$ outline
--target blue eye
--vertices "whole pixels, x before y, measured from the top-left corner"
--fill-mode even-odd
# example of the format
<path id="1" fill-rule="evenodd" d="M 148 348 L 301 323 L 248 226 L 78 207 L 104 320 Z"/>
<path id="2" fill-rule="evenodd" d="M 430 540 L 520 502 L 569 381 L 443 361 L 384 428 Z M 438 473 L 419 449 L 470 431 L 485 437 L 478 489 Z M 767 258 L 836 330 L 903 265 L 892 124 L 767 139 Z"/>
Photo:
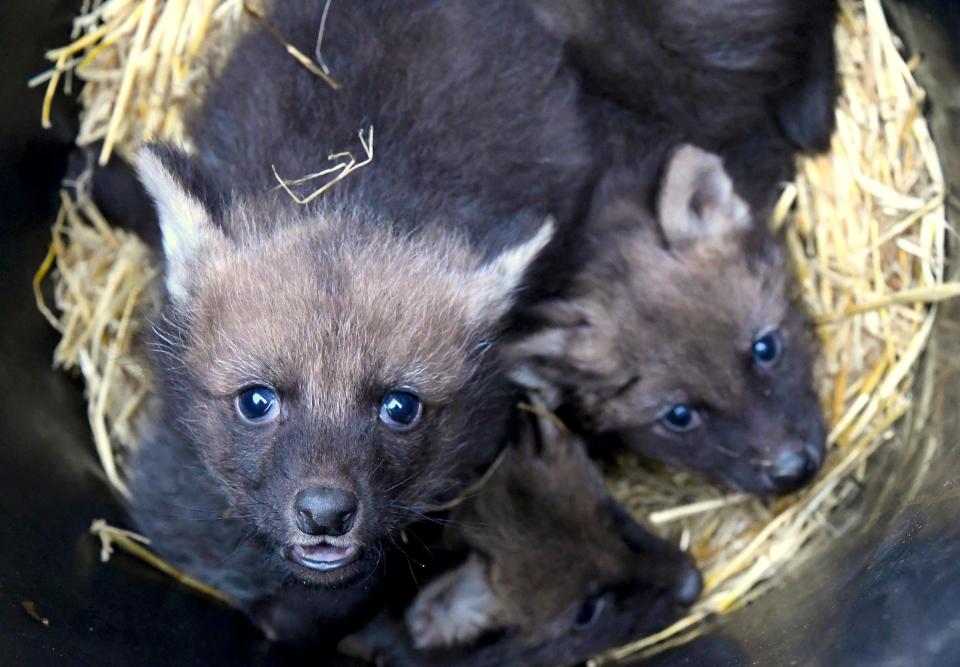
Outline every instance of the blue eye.
<path id="1" fill-rule="evenodd" d="M 382 401 L 380 411 L 380 419 L 388 426 L 396 430 L 405 430 L 412 427 L 419 419 L 422 412 L 422 403 L 416 395 L 408 391 L 402 390 L 393 390 L 386 394 Z"/>
<path id="2" fill-rule="evenodd" d="M 699 424 L 699 417 L 697 411 L 687 404 L 680 404 L 671 405 L 661 416 L 661 421 L 669 430 L 680 433 L 691 430 Z"/>
<path id="3" fill-rule="evenodd" d="M 243 390 L 238 394 L 236 402 L 238 411 L 246 419 L 253 422 L 265 422 L 273 419 L 279 413 L 279 399 L 273 390 L 264 386 L 254 386 Z"/>
<path id="4" fill-rule="evenodd" d="M 780 359 L 782 352 L 782 343 L 778 331 L 770 331 L 755 339 L 752 344 L 751 349 L 751 353 L 754 360 L 757 364 L 763 367 L 769 367 L 773 365 Z"/>

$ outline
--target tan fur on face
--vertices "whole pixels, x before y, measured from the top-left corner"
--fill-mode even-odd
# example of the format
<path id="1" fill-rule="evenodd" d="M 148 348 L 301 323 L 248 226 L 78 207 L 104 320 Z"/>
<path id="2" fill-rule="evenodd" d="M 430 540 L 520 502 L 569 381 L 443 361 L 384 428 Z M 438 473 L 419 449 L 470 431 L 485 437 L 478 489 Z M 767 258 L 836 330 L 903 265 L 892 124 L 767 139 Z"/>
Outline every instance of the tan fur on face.
<path id="1" fill-rule="evenodd" d="M 340 233 L 330 225 L 318 234 L 317 221 L 281 228 L 268 245 L 253 238 L 240 239 L 239 248 L 212 255 L 200 270 L 192 308 L 196 313 L 195 337 L 204 344 L 193 349 L 192 363 L 210 369 L 211 392 L 228 393 L 255 379 L 282 384 L 285 370 L 312 377 L 304 398 L 314 407 L 324 406 L 335 416 L 356 401 L 364 379 L 417 387 L 426 401 L 442 401 L 465 380 L 467 350 L 462 348 L 473 331 L 489 326 L 471 293 L 471 273 L 477 268 L 466 247 L 447 239 L 402 239 L 387 229 L 369 229 L 360 237 Z M 337 225 L 352 225 L 348 219 L 340 219 Z"/>
<path id="2" fill-rule="evenodd" d="M 605 378 L 603 383 L 611 392 L 637 378 L 626 394 L 613 398 L 596 395 L 585 405 L 602 423 L 625 425 L 650 423 L 667 400 L 679 402 L 695 397 L 722 408 L 736 409 L 736 397 L 743 394 L 743 361 L 755 336 L 764 329 L 781 326 L 789 303 L 785 290 L 786 277 L 781 267 L 748 263 L 738 237 L 700 243 L 679 253 L 671 253 L 637 237 L 624 247 L 622 259 L 628 267 L 617 281 L 601 273 L 585 275 L 578 287 L 577 303 L 589 321 L 589 328 L 574 328 L 565 342 L 565 355 L 576 367 Z"/>
<path id="3" fill-rule="evenodd" d="M 801 451 L 815 471 L 822 460 L 824 437 L 821 411 L 813 391 L 805 314 L 789 292 L 790 272 L 773 238 L 762 228 L 751 229 L 743 207 L 717 157 L 686 146 L 676 151 L 666 170 L 656 219 L 644 205 L 642 182 L 629 191 L 631 174 L 616 173 L 588 222 L 594 259 L 577 274 L 563 297 L 534 306 L 530 316 L 540 324 L 509 347 L 513 380 L 547 395 L 555 406 L 571 407 L 586 429 L 614 434 L 639 453 L 705 473 L 740 488 L 763 493 L 778 490 L 770 474 L 772 462 L 785 451 Z M 773 331 L 783 354 L 770 366 L 755 362 L 751 350 L 754 340 Z M 659 420 L 678 403 L 696 413 L 690 429 L 678 429 Z"/>
<path id="4" fill-rule="evenodd" d="M 301 489 L 317 484 L 347 489 L 360 498 L 360 509 L 349 539 L 371 547 L 418 512 L 417 508 L 458 490 L 497 449 L 507 420 L 505 411 L 493 412 L 509 393 L 494 356 L 487 353 L 529 265 L 553 235 L 553 222 L 547 219 L 530 239 L 505 248 L 490 259 L 449 226 L 433 225 L 408 233 L 343 206 L 308 212 L 263 197 L 255 201 L 234 200 L 215 222 L 177 179 L 154 169 L 148 158 L 142 177 L 153 182 L 168 224 L 163 225 L 169 298 L 156 327 L 156 348 L 171 412 L 198 445 L 203 459 L 238 504 L 254 506 L 259 527 L 280 544 L 299 539 L 293 500 Z M 276 392 L 279 406 L 276 418 L 251 424 L 239 413 L 235 400 L 244 389 L 262 384 Z M 418 422 L 407 430 L 379 416 L 384 396 L 395 389 L 415 394 L 422 405 Z"/>
<path id="5" fill-rule="evenodd" d="M 234 204 L 222 226 L 232 232 L 229 241 L 202 206 L 166 168 L 152 148 L 142 150 L 138 167 L 141 179 L 158 205 L 166 262 L 168 295 L 193 319 L 191 362 L 208 370 L 208 391 L 225 395 L 257 381 L 280 383 L 280 368 L 312 369 L 323 387 L 324 398 L 339 410 L 355 399 L 356 383 L 364 377 L 394 378 L 392 384 L 418 386 L 427 400 L 442 400 L 465 379 L 462 361 L 469 350 L 461 349 L 475 332 L 492 328 L 509 307 L 527 267 L 554 235 L 554 222 L 548 218 L 528 241 L 507 249 L 484 265 L 462 237 L 434 228 L 415 236 L 397 233 L 387 224 L 359 220 L 349 211 L 338 211 L 323 218 L 289 222 L 273 220 L 274 210 L 259 211 L 243 201 Z M 319 406 L 320 396 L 306 397 Z"/>

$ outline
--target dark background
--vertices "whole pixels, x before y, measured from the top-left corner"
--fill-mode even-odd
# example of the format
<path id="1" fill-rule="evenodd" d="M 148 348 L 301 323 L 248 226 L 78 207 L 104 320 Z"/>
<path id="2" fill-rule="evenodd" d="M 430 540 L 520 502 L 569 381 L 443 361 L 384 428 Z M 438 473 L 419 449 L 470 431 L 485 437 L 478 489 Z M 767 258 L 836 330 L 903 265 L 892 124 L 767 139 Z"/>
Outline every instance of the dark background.
<path id="1" fill-rule="evenodd" d="M 122 554 L 106 565 L 99 562 L 99 544 L 86 532 L 94 517 L 122 523 L 119 506 L 101 475 L 90 438 L 80 381 L 49 368 L 57 337 L 34 307 L 30 280 L 45 253 L 56 208 L 56 193 L 75 131 L 75 109 L 61 94 L 54 115 L 54 130 L 42 131 L 38 120 L 43 90 L 27 91 L 26 79 L 46 68 L 43 50 L 66 43 L 70 19 L 79 3 L 60 0 L 4 0 L 0 5 L 0 368 L 0 661 L 3 665 L 70 665 L 291 664 L 301 660 L 269 646 L 234 612 L 197 595 Z M 952 666 L 960 664 L 960 452 L 956 446 L 960 400 L 960 307 L 947 305 L 930 347 L 925 380 L 933 393 L 932 411 L 911 420 L 901 437 L 915 438 L 921 452 L 930 441 L 941 444 L 933 461 L 918 457 L 888 461 L 887 483 L 868 488 L 859 527 L 786 576 L 783 585 L 748 608 L 725 619 L 711 635 L 649 661 L 654 665 L 817 665 Z M 888 10 L 908 43 L 926 58 L 919 74 L 931 97 L 930 119 L 946 170 L 955 185 L 960 178 L 960 1 L 888 2 Z M 32 600 L 51 624 L 43 626 L 23 611 L 22 601 Z M 950 199 L 951 220 L 958 220 L 956 195 Z M 327 663 L 325 656 L 306 656 L 312 665 Z"/>

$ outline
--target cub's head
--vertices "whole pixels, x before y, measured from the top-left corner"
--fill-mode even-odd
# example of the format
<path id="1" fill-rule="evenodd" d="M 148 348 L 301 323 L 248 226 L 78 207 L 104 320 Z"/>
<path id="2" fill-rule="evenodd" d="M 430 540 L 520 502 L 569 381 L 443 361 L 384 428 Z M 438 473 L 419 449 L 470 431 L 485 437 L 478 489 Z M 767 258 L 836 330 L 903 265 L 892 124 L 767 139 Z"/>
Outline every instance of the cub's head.
<path id="1" fill-rule="evenodd" d="M 585 426 L 597 432 L 614 434 L 639 453 L 702 473 L 737 488 L 756 493 L 786 493 L 804 485 L 820 467 L 825 451 L 825 431 L 821 408 L 812 386 L 808 322 L 791 292 L 791 277 L 774 239 L 751 220 L 748 209 L 737 196 L 719 158 L 691 146 L 683 146 L 670 157 L 656 200 L 657 220 L 651 216 L 638 183 L 632 193 L 621 175 L 612 175 L 601 189 L 588 225 L 596 240 L 596 258 L 578 275 L 567 296 L 536 307 L 538 328 L 511 347 L 518 382 L 551 390 L 579 414 Z"/>
<path id="2" fill-rule="evenodd" d="M 560 428 L 549 418 L 531 419 L 521 441 L 507 450 L 500 466 L 472 501 L 451 517 L 452 530 L 461 531 L 472 554 L 463 566 L 425 587 L 407 613 L 407 627 L 415 644 L 424 650 L 461 645 L 476 648 L 463 659 L 463 664 L 499 664 L 503 661 L 531 664 L 570 664 L 668 624 L 698 598 L 702 580 L 691 558 L 676 547 L 647 533 L 612 499 L 579 438 Z"/>
<path id="3" fill-rule="evenodd" d="M 312 214 L 265 196 L 253 201 L 235 201 L 218 214 L 204 203 L 203 190 L 185 157 L 164 149 L 146 149 L 139 158 L 139 175 L 158 208 L 165 259 L 166 304 L 156 322 L 153 348 L 166 415 L 199 450 L 201 458 L 233 506 L 234 516 L 248 519 L 297 578 L 328 586 L 348 582 L 376 567 L 385 545 L 428 505 L 456 494 L 498 453 L 512 399 L 489 349 L 527 266 L 551 237 L 552 225 L 547 221 L 525 242 L 485 259 L 455 234 L 425 231 L 403 234 L 385 223 L 342 208 Z"/>

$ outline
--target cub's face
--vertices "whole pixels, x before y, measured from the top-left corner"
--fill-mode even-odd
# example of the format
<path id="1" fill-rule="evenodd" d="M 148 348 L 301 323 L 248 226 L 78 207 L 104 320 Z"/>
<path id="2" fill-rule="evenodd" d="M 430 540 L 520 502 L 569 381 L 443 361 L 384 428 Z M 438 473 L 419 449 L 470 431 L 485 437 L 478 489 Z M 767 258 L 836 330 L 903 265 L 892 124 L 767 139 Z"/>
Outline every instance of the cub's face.
<path id="1" fill-rule="evenodd" d="M 585 304 L 585 322 L 570 339 L 571 362 L 583 373 L 584 381 L 571 389 L 586 419 L 597 430 L 618 435 L 627 446 L 646 456 L 698 471 L 731 486 L 756 493 L 789 493 L 809 480 L 823 461 L 825 433 L 820 405 L 813 389 L 806 317 L 785 291 L 787 277 L 781 264 L 768 258 L 746 258 L 739 241 L 726 244 L 717 241 L 693 251 L 645 258 L 642 265 L 656 272 L 634 273 L 636 282 L 617 296 L 606 291 L 607 304 Z"/>
<path id="2" fill-rule="evenodd" d="M 753 229 L 716 158 L 692 149 L 680 149 L 668 169 L 660 202 L 660 227 L 666 244 L 653 233 L 657 224 L 638 206 L 618 201 L 596 214 L 619 218 L 603 222 L 613 230 L 599 253 L 604 259 L 579 274 L 568 298 L 542 305 L 538 312 L 546 325 L 516 346 L 520 381 L 551 385 L 579 413 L 588 428 L 614 435 L 640 454 L 703 473 L 730 486 L 757 493 L 785 493 L 805 484 L 821 465 L 825 450 L 825 429 L 820 405 L 813 390 L 807 318 L 788 290 L 789 272 L 772 238 L 762 229 Z"/>
<path id="3" fill-rule="evenodd" d="M 450 530 L 462 535 L 471 554 L 463 565 L 427 584 L 405 615 L 412 642 L 422 650 L 461 647 L 473 649 L 455 664 L 497 664 L 501 659 L 526 664 L 554 664 L 584 660 L 601 651 L 666 626 L 697 599 L 702 580 L 691 558 L 674 546 L 651 535 L 631 519 L 610 497 L 602 479 L 576 435 L 559 429 L 549 418 L 530 419 L 521 441 L 509 447 L 490 480 L 451 517 Z M 428 657 L 421 664 L 433 664 Z"/>
<path id="4" fill-rule="evenodd" d="M 576 644 L 586 645 L 590 639 L 618 635 L 626 642 L 632 632 L 649 631 L 666 625 L 686 606 L 692 603 L 698 595 L 700 578 L 691 558 L 674 546 L 653 536 L 632 520 L 610 496 L 599 472 L 588 456 L 582 441 L 547 418 L 539 418 L 536 436 L 528 438 L 526 446 L 510 452 L 502 471 L 478 497 L 475 521 L 465 523 L 485 527 L 471 530 L 471 542 L 488 560 L 490 584 L 502 606 L 504 624 L 517 630 L 517 641 L 530 647 L 574 637 Z"/>
<path id="5" fill-rule="evenodd" d="M 368 224 L 347 216 L 278 221 L 252 204 L 235 207 L 218 226 L 166 167 L 161 154 L 146 152 L 140 162 L 141 177 L 159 205 L 166 260 L 167 303 L 157 323 L 154 347 L 168 413 L 198 447 L 205 463 L 232 502 L 235 516 L 246 518 L 270 542 L 296 577 L 320 584 L 340 584 L 362 576 L 378 563 L 383 545 L 429 505 L 459 492 L 497 453 L 510 399 L 488 348 L 526 266 L 551 236 L 549 222 L 529 241 L 483 263 L 460 239 L 439 235 L 402 236 L 383 224 Z"/>

